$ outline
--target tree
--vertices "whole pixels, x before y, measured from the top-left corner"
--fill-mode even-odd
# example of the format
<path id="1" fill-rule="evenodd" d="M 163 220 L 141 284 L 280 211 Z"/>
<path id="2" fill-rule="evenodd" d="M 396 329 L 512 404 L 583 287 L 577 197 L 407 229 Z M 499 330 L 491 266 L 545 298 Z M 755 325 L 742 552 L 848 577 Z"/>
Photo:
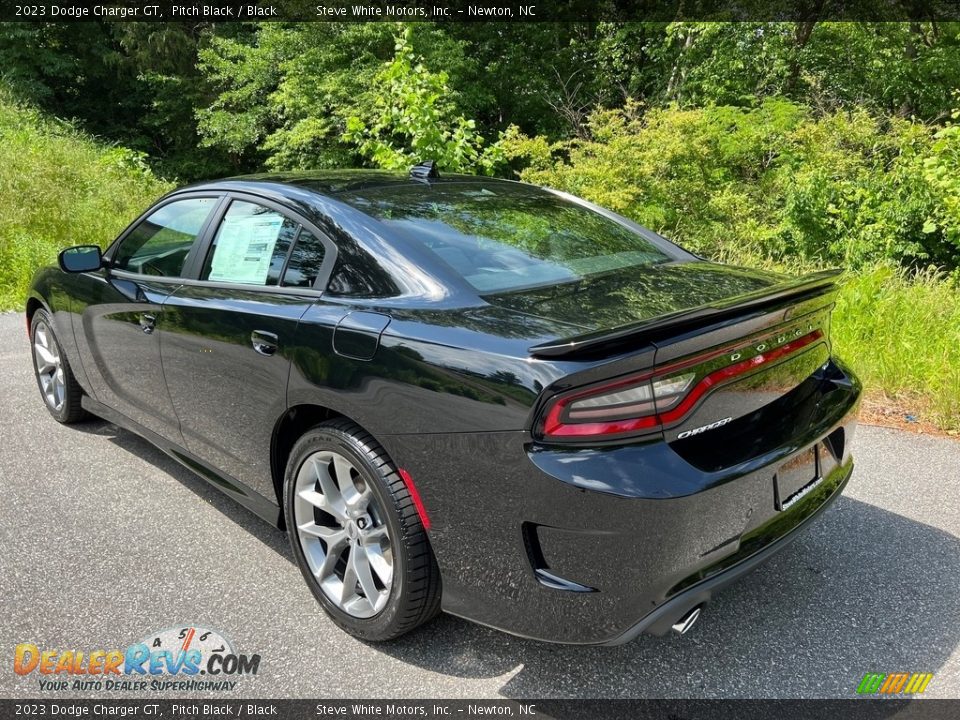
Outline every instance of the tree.
<path id="1" fill-rule="evenodd" d="M 235 36 L 217 36 L 200 54 L 200 71 L 218 93 L 207 106 L 198 109 L 200 131 L 205 145 L 223 148 L 245 162 L 278 170 L 353 166 L 363 161 L 355 146 L 342 140 L 349 117 L 371 117 L 378 94 L 371 90 L 382 67 L 395 54 L 395 25 L 387 23 L 323 23 L 263 23 Z M 429 65 L 445 68 L 452 86 L 459 86 L 475 73 L 476 61 L 466 56 L 463 43 L 449 36 L 441 27 L 419 23 L 410 37 L 414 51 Z M 462 94 L 450 89 L 448 99 L 462 112 Z"/>
<path id="2" fill-rule="evenodd" d="M 491 171 L 497 161 L 496 146 L 483 150 L 484 139 L 476 130 L 475 122 L 456 114 L 446 72 L 432 72 L 424 64 L 423 58 L 415 53 L 411 45 L 412 28 L 408 26 L 397 36 L 394 58 L 377 73 L 374 82 L 375 101 L 369 117 L 354 115 L 349 118 L 343 139 L 356 145 L 360 154 L 377 166 L 387 169 L 405 169 L 422 160 L 433 159 L 442 168 L 452 171 Z"/>

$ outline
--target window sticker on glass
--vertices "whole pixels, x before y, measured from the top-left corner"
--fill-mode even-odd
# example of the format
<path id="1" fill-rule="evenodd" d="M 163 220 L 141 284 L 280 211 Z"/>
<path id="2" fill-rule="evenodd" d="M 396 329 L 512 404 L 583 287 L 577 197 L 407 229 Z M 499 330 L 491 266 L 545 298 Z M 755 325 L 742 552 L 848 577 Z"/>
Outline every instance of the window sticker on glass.
<path id="1" fill-rule="evenodd" d="M 285 219 L 281 214 L 250 203 L 237 202 L 233 204 L 224 217 L 217 235 L 208 280 L 215 281 L 265 285 L 271 269 L 271 262 Z"/>

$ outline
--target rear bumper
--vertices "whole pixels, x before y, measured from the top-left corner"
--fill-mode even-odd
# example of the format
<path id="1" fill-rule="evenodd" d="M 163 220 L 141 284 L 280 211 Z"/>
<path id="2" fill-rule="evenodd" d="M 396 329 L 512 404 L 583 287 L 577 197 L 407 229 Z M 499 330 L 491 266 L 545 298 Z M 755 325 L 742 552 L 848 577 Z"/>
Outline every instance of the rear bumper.
<path id="1" fill-rule="evenodd" d="M 707 603 L 715 593 L 756 569 L 785 548 L 795 539 L 828 507 L 840 496 L 852 473 L 852 464 L 844 468 L 838 468 L 837 476 L 824 488 L 829 493 L 824 500 L 810 504 L 810 512 L 788 532 L 745 559 L 681 592 L 662 604 L 621 635 L 604 643 L 606 645 L 620 645 L 631 641 L 644 633 L 659 635 L 666 634 L 677 620 L 694 608 Z"/>
<path id="2" fill-rule="evenodd" d="M 432 522 L 430 538 L 442 573 L 444 611 L 515 634 L 544 641 L 578 644 L 620 644 L 643 632 L 662 633 L 680 616 L 777 553 L 838 496 L 852 473 L 851 443 L 860 391 L 859 382 L 839 364 L 831 363 L 825 372 L 812 377 L 774 409 L 784 422 L 761 421 L 757 451 L 741 462 L 720 468 L 706 467 L 702 449 L 654 438 L 642 443 L 599 448 L 540 446 L 524 432 L 383 437 L 389 453 L 414 476 Z M 780 467 L 812 449 L 819 454 L 817 480 L 784 509 L 779 510 L 775 478 Z M 721 443 L 736 438 L 717 434 Z M 755 437 L 747 433 L 738 442 Z"/>

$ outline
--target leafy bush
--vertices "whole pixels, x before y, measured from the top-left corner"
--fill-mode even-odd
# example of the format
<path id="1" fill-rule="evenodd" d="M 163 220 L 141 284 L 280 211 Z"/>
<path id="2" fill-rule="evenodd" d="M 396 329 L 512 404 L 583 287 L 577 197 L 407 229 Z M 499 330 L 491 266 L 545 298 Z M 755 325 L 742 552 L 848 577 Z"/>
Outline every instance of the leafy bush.
<path id="1" fill-rule="evenodd" d="M 361 118 L 364 124 L 375 125 L 381 113 L 383 96 L 394 80 L 383 76 L 392 59 L 397 60 L 396 23 L 263 23 L 243 32 L 215 33 L 198 52 L 200 72 L 217 95 L 196 110 L 202 145 L 230 152 L 240 166 L 281 170 L 355 166 L 363 160 L 355 144 L 342 141 L 351 118 Z M 477 105 L 476 92 L 464 91 L 465 77 L 477 75 L 477 59 L 466 57 L 464 45 L 438 27 L 420 23 L 406 26 L 403 35 L 405 49 L 416 55 L 411 67 L 443 68 L 450 85 L 439 99 L 445 111 L 455 105 L 457 109 L 450 117 L 463 113 L 464 94 L 469 95 L 468 107 Z M 430 80 L 440 76 L 429 72 Z"/>
<path id="2" fill-rule="evenodd" d="M 14 101 L 6 90 L 0 88 L 0 309 L 22 308 L 30 279 L 39 266 L 54 261 L 59 250 L 70 245 L 94 243 L 104 246 L 155 198 L 170 188 L 151 173 L 142 154 L 117 147 L 104 146 L 65 123 L 48 119 L 35 110 Z"/>
<path id="3" fill-rule="evenodd" d="M 960 117 L 960 111 L 955 111 L 952 116 L 953 122 L 937 131 L 930 153 L 924 157 L 924 179 L 935 188 L 940 199 L 936 211 L 925 223 L 923 231 L 932 235 L 936 233 L 941 234 L 946 244 L 960 253 L 960 124 L 956 124 Z M 960 280 L 960 272 L 955 272 Z"/>
<path id="4" fill-rule="evenodd" d="M 769 99 L 753 109 L 725 106 L 685 109 L 674 106 L 647 110 L 633 102 L 618 110 L 597 110 L 589 120 L 590 138 L 549 144 L 540 138 L 528 138 L 513 130 L 501 144 L 508 159 L 525 164 L 522 179 L 567 190 L 615 209 L 671 237 L 699 253 L 719 259 L 840 266 L 855 269 L 886 260 L 918 269 L 931 264 L 951 270 L 960 266 L 960 215 L 957 211 L 954 164 L 960 139 L 948 129 L 935 136 L 927 126 L 898 118 L 877 118 L 861 109 L 815 116 L 809 108 L 784 99 Z"/>

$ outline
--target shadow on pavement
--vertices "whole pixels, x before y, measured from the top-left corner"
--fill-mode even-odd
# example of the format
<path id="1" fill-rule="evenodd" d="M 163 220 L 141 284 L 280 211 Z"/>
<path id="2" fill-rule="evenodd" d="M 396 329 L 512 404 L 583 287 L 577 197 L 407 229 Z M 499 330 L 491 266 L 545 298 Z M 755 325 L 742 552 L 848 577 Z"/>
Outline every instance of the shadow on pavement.
<path id="1" fill-rule="evenodd" d="M 178 462 L 151 443 L 132 432 L 99 418 L 69 426 L 81 432 L 105 437 L 112 443 L 152 465 L 181 483 L 230 520 L 244 529 L 265 545 L 292 563 L 293 558 L 289 550 L 286 534 L 222 493 L 202 478 Z"/>

